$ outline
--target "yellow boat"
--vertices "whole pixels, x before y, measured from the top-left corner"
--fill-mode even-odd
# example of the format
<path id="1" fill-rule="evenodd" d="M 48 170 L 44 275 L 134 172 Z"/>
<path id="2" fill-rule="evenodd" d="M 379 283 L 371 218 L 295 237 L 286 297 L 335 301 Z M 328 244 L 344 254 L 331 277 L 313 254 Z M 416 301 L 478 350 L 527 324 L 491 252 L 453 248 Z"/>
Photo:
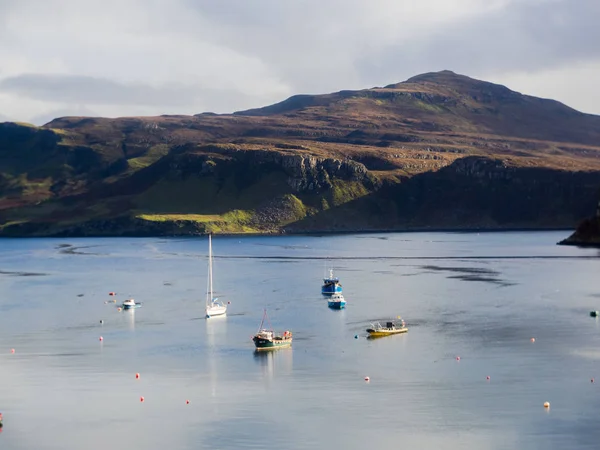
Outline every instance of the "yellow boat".
<path id="1" fill-rule="evenodd" d="M 372 324 L 372 327 L 366 330 L 370 338 L 375 338 L 405 333 L 409 330 L 404 324 L 404 321 L 402 321 L 402 325 L 398 326 L 393 322 L 387 322 L 385 327 L 380 324 L 381 323 Z"/>

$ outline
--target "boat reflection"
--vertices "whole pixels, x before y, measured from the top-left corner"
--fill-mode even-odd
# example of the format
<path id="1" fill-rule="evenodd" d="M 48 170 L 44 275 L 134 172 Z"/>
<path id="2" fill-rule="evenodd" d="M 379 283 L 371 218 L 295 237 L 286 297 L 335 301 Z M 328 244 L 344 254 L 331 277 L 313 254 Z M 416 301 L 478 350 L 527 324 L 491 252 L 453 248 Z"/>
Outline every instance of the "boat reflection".
<path id="1" fill-rule="evenodd" d="M 127 317 L 127 321 L 128 327 L 131 331 L 135 331 L 135 309 L 129 309 L 123 311 L 124 315 L 128 316 Z"/>
<path id="2" fill-rule="evenodd" d="M 206 356 L 208 364 L 208 370 L 210 382 L 211 394 L 212 398 L 217 396 L 218 378 L 219 380 L 218 351 L 219 347 L 216 342 L 223 342 L 227 332 L 227 324 L 226 315 L 221 315 L 205 320 L 206 332 L 207 339 L 206 344 Z"/>
<path id="3" fill-rule="evenodd" d="M 279 374 L 291 374 L 293 367 L 293 350 L 290 346 L 289 348 L 284 348 L 267 351 L 262 351 L 254 350 L 253 354 L 254 356 L 254 360 L 261 366 L 264 377 L 269 380 L 273 379 L 276 372 Z"/>

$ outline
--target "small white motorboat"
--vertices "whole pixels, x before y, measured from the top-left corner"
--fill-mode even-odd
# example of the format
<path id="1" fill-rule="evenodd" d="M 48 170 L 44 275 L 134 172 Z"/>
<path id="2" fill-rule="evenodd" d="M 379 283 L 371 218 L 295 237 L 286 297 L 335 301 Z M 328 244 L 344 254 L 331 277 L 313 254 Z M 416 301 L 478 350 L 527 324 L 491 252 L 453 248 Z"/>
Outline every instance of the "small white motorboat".
<path id="1" fill-rule="evenodd" d="M 122 305 L 122 308 L 128 310 L 126 309 L 131 309 L 138 308 L 142 306 L 142 303 L 134 302 L 136 301 L 132 298 L 125 300 Z"/>

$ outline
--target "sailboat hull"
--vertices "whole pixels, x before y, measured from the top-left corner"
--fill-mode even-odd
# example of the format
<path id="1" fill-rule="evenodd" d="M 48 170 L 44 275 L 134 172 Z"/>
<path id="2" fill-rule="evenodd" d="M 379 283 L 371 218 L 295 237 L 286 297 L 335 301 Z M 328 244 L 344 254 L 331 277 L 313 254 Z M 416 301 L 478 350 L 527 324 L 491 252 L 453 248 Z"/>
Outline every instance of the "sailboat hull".
<path id="1" fill-rule="evenodd" d="M 223 306 L 216 306 L 214 307 L 206 308 L 206 318 L 208 318 L 216 316 L 221 316 L 226 314 L 226 312 L 227 308 Z"/>

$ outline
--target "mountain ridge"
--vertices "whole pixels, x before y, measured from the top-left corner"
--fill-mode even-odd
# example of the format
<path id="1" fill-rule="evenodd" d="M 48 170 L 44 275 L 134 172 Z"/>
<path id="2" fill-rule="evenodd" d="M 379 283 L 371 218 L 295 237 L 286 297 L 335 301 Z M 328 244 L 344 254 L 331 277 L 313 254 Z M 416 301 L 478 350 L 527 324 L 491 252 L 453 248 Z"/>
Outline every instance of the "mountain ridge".
<path id="1" fill-rule="evenodd" d="M 151 229 L 171 230 L 175 223 L 186 222 L 185 232 L 271 232 L 339 229 L 334 213 L 346 217 L 344 227 L 391 229 L 413 227 L 571 227 L 584 217 L 600 180 L 600 116 L 581 113 L 561 103 L 520 94 L 505 87 L 446 71 L 418 75 L 396 84 L 361 90 L 344 90 L 329 94 L 292 96 L 276 104 L 230 114 L 169 115 L 119 118 L 59 117 L 41 127 L 9 123 L 0 124 L 0 235 L 60 234 L 92 222 L 106 224 L 116 219 L 134 230 L 142 223 L 152 223 Z M 527 208 L 539 208 L 520 199 L 521 194 L 535 198 L 543 214 L 526 214 Z M 502 195 L 520 204 L 527 221 L 510 213 L 510 204 Z M 364 211 L 379 211 L 369 225 L 363 221 Z M 447 205 L 421 191 L 436 192 L 441 184 L 447 191 L 436 193 Z M 410 198 L 419 198 L 435 212 L 410 202 Z M 466 210 L 458 216 L 449 209 L 453 203 Z M 483 202 L 484 192 L 498 205 L 491 207 Z M 455 184 L 463 185 L 463 192 L 451 188 Z M 476 211 L 489 216 L 483 222 Z"/>

